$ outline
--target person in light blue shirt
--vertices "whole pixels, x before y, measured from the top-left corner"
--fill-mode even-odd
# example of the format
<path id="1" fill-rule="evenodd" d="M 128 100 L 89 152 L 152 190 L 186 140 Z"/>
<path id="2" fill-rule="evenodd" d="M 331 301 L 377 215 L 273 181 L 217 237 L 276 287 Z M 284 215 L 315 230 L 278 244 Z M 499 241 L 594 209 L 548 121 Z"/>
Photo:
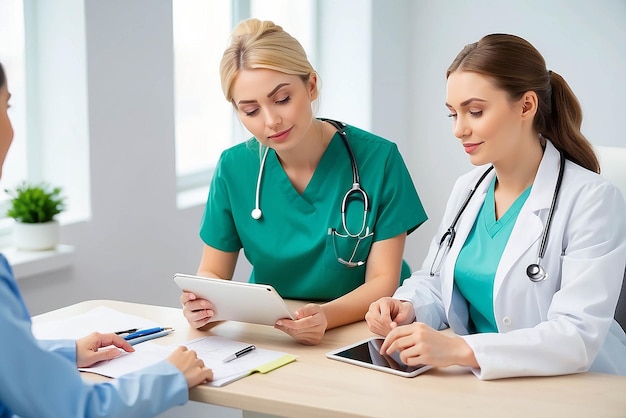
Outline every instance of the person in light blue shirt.
<path id="1" fill-rule="evenodd" d="M 0 334 L 2 338 L 0 345 L 0 418 L 17 417 L 31 418 L 112 417 L 153 417 L 171 407 L 184 404 L 188 399 L 188 389 L 212 379 L 212 371 L 206 368 L 194 351 L 179 346 L 168 358 L 142 370 L 106 382 L 94 383 L 83 381 L 77 367 L 87 367 L 100 361 L 111 359 L 121 354 L 120 349 L 129 352 L 134 351 L 131 345 L 121 337 L 114 334 L 103 334 L 95 333 L 78 340 L 36 340 L 31 331 L 31 318 L 20 293 L 11 268 L 5 257 L 0 253 Z M 0 63 L 0 171 L 13 140 L 13 130 L 7 113 L 10 96 L 4 70 Z"/>

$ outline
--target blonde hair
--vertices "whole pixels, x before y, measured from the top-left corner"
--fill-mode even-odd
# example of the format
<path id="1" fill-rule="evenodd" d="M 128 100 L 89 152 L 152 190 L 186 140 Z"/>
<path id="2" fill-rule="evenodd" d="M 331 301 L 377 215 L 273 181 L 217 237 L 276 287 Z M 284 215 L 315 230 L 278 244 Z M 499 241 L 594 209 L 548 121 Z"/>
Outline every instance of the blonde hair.
<path id="1" fill-rule="evenodd" d="M 261 21 L 255 18 L 241 21 L 233 31 L 230 38 L 230 44 L 224 52 L 220 65 L 221 86 L 225 97 L 228 101 L 233 102 L 232 91 L 232 86 L 239 72 L 244 69 L 268 69 L 278 71 L 286 74 L 299 76 L 305 83 L 316 73 L 309 61 L 301 44 L 281 27 L 270 21 Z"/>

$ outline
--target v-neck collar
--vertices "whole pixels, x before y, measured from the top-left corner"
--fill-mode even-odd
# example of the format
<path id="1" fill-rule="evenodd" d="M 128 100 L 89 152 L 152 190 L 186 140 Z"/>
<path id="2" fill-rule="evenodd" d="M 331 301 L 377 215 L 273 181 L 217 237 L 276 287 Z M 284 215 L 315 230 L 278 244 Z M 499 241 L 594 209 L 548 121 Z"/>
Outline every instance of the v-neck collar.
<path id="1" fill-rule="evenodd" d="M 336 132 L 331 139 L 318 164 L 309 182 L 302 193 L 298 192 L 291 182 L 280 162 L 277 155 L 274 150 L 270 150 L 266 163 L 266 167 L 268 178 L 272 178 L 279 182 L 281 188 L 286 197 L 296 205 L 296 208 L 305 213 L 309 213 L 315 210 L 314 203 L 319 200 L 318 197 L 322 190 L 322 186 L 332 172 L 339 154 L 340 154 L 341 140 Z"/>
<path id="2" fill-rule="evenodd" d="M 497 176 L 494 176 L 487 191 L 483 206 L 484 215 L 483 217 L 486 230 L 492 238 L 503 228 L 508 224 L 516 219 L 521 209 L 529 195 L 533 185 L 530 186 L 520 194 L 503 215 L 496 221 L 495 204 L 495 185 L 497 180 Z"/>

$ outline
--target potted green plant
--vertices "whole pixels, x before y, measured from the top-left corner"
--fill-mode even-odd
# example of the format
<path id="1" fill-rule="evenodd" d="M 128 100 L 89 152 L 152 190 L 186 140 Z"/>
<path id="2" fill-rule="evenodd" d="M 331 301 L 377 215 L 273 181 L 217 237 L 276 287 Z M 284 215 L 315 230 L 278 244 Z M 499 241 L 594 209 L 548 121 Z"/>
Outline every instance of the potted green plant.
<path id="1" fill-rule="evenodd" d="M 62 189 L 58 187 L 52 187 L 45 183 L 35 183 L 23 182 L 13 190 L 5 189 L 6 193 L 11 197 L 10 206 L 7 212 L 7 216 L 13 218 L 16 222 L 14 226 L 14 244 L 17 249 L 24 250 L 47 250 L 54 249 L 59 242 L 60 230 L 59 222 L 54 217 L 65 209 L 65 199 L 62 195 Z"/>

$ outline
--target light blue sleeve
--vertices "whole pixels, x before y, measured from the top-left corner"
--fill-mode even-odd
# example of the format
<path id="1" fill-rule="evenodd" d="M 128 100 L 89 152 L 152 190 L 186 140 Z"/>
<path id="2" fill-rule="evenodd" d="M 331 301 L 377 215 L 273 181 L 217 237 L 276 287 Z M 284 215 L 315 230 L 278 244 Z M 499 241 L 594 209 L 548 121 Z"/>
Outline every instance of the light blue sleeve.
<path id="1" fill-rule="evenodd" d="M 39 345 L 43 350 L 56 353 L 67 359 L 73 363 L 71 364 L 76 364 L 76 340 L 36 340 Z"/>
<path id="2" fill-rule="evenodd" d="M 66 340 L 38 342 L 32 334 L 30 318 L 24 315 L 23 302 L 10 270 L 0 269 L 0 335 L 4 336 L 0 348 L 0 417 L 17 415 L 27 417 L 50 418 L 67 417 L 148 417 L 154 416 L 173 406 L 185 403 L 188 399 L 188 390 L 185 378 L 176 367 L 165 360 L 141 371 L 102 383 L 84 382 L 75 364 L 75 343 Z"/>

